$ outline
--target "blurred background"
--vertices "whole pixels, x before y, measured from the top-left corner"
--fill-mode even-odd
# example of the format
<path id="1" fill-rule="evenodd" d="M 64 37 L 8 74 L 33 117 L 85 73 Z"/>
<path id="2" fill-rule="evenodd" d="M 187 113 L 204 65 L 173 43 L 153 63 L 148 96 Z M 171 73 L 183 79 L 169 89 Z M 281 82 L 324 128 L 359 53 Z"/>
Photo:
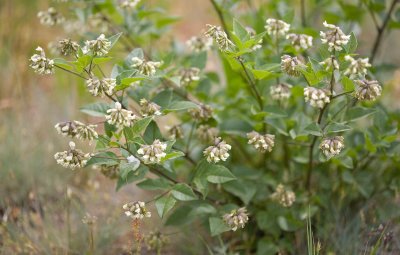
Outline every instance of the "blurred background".
<path id="1" fill-rule="evenodd" d="M 0 0 L 0 155 L 0 254 L 65 254 L 66 247 L 71 247 L 76 254 L 83 254 L 87 249 L 89 226 L 82 223 L 82 218 L 88 213 L 97 217 L 97 222 L 94 226 L 96 254 L 121 254 L 129 248 L 131 238 L 130 226 L 120 207 L 126 202 L 137 199 L 147 200 L 152 198 L 152 194 L 141 191 L 129 184 L 116 193 L 115 182 L 106 178 L 93 168 L 71 171 L 57 165 L 53 157 L 55 152 L 65 150 L 68 140 L 57 135 L 54 126 L 57 122 L 72 119 L 85 120 L 86 117 L 79 112 L 79 107 L 91 100 L 83 85 L 71 76 L 60 73 L 54 76 L 38 76 L 30 69 L 28 60 L 38 45 L 45 46 L 64 34 L 57 28 L 49 28 L 41 25 L 37 17 L 37 13 L 57 3 L 47 0 Z M 171 13 L 181 17 L 180 21 L 173 26 L 170 36 L 183 42 L 202 31 L 207 23 L 219 23 L 209 0 L 174 0 L 172 4 L 166 5 Z M 399 32 L 391 32 L 384 40 L 376 62 L 384 62 L 388 64 L 400 64 L 400 53 L 398 46 Z M 400 70 L 393 70 L 385 79 L 386 104 L 397 109 L 400 105 Z M 369 54 L 374 34 L 371 21 L 365 20 L 363 29 L 354 28 L 364 32 L 358 36 L 361 46 L 359 54 Z M 157 227 L 157 217 L 153 217 L 153 225 L 143 227 Z M 152 0 L 148 4 L 155 5 L 162 1 Z M 196 250 L 196 244 L 186 250 Z M 185 239 L 185 236 L 177 235 L 177 239 Z M 171 250 L 170 254 L 178 254 Z"/>

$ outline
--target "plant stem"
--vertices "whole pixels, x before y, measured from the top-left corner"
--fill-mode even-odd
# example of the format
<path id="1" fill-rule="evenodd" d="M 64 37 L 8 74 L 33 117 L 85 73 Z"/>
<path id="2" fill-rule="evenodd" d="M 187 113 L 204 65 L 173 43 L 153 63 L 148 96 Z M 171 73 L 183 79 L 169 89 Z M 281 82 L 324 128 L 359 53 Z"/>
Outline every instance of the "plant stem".
<path id="1" fill-rule="evenodd" d="M 305 0 L 301 0 L 300 6 L 301 18 L 301 23 L 304 28 L 306 25 L 306 20 L 305 5 Z"/>
<path id="2" fill-rule="evenodd" d="M 253 90 L 257 101 L 259 105 L 261 111 L 263 111 L 264 107 L 263 102 L 261 96 L 258 91 L 255 84 L 250 75 L 241 58 L 237 58 L 237 59 L 241 66 L 245 74 L 251 89 Z"/>
<path id="3" fill-rule="evenodd" d="M 388 12 L 387 12 L 383 22 L 382 25 L 377 27 L 377 35 L 374 42 L 370 57 L 370 63 L 372 64 L 375 58 L 381 43 L 384 32 L 390 20 L 392 14 L 394 10 L 397 3 L 399 3 L 400 0 L 393 0 L 391 4 Z"/>
<path id="4" fill-rule="evenodd" d="M 210 0 L 213 6 L 215 11 L 216 11 L 222 26 L 224 30 L 227 34 L 228 39 L 230 39 L 230 34 L 225 21 L 222 11 L 218 5 L 215 1 L 216 0 Z"/>
<path id="5" fill-rule="evenodd" d="M 87 80 L 89 79 L 81 75 L 80 74 L 75 72 L 62 67 L 55 64 L 54 66 L 62 70 L 77 76 L 83 79 Z"/>

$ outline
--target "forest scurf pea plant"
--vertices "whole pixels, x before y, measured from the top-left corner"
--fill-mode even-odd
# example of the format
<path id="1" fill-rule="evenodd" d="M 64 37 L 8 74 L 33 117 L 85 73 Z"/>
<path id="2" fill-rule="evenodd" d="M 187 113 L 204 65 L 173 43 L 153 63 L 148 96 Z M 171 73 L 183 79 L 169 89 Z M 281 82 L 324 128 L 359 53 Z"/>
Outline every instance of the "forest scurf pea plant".
<path id="1" fill-rule="evenodd" d="M 83 36 L 91 36 L 83 44 L 68 38 L 59 41 L 53 52 L 68 59 L 48 58 L 41 46 L 31 58 L 30 65 L 38 74 L 52 74 L 57 70 L 66 72 L 83 80 L 89 94 L 103 100 L 82 107 L 82 112 L 102 119 L 96 124 L 85 124 L 76 120 L 57 123 L 55 127 L 58 133 L 68 137 L 95 142 L 95 150 L 90 153 L 82 152 L 71 140 L 68 150 L 54 154 L 57 163 L 71 169 L 94 166 L 108 177 L 117 180 L 117 189 L 134 182 L 140 189 L 161 191 L 152 201 L 129 201 L 122 207 L 128 217 L 132 218 L 136 249 L 140 253 L 142 240 L 147 242 L 149 248 L 160 252 L 167 239 L 158 231 L 142 237 L 139 224 L 152 216 L 148 208 L 154 203 L 158 215 L 166 220 L 166 225 L 176 225 L 199 221 L 210 231 L 211 236 L 222 235 L 222 239 L 230 252 L 266 254 L 280 252 L 297 254 L 296 247 L 291 244 L 297 237 L 290 232 L 309 230 L 308 216 L 314 215 L 318 224 L 330 224 L 321 217 L 330 207 L 330 203 L 355 204 L 373 196 L 382 186 L 368 183 L 372 188 L 363 186 L 357 178 L 359 170 L 371 175 L 364 180 L 373 181 L 383 171 L 373 174 L 370 167 L 373 160 L 385 158 L 381 171 L 394 166 L 397 154 L 396 127 L 385 115 L 385 111 L 373 103 L 381 94 L 383 88 L 374 78 L 368 58 L 359 58 L 356 53 L 357 41 L 354 33 L 347 34 L 338 26 L 324 22 L 318 38 L 314 33 L 304 34 L 283 20 L 267 18 L 264 30 L 258 33 L 252 28 L 243 26 L 239 21 L 233 19 L 233 31 L 229 31 L 218 3 L 211 1 L 221 19 L 223 27 L 206 25 L 204 34 L 190 38 L 185 53 L 173 46 L 165 52 L 138 48 L 139 44 L 157 37 L 175 18 L 150 17 L 151 10 L 139 1 L 127 1 L 87 3 L 85 8 L 75 8 L 79 21 L 71 21 L 63 26 L 69 31 L 78 22 L 92 24 L 101 33 L 94 37 L 90 30 Z M 208 56 L 213 45 L 219 49 L 218 54 L 224 67 L 226 86 L 220 86 L 218 74 L 204 70 Z M 43 24 L 52 26 L 68 22 L 53 7 L 46 12 L 41 12 L 39 18 Z M 119 43 L 129 52 L 124 59 L 112 58 L 109 53 Z M 176 123 L 168 128 L 159 117 L 172 115 Z M 358 120 L 371 116 L 376 125 L 360 126 Z M 383 187 L 397 181 L 394 177 L 383 181 Z M 108 63 L 114 63 L 111 73 L 106 72 Z M 146 39 L 130 37 L 135 31 Z M 104 132 L 99 131 L 99 124 L 104 124 Z M 329 178 L 338 178 L 339 184 Z M 117 32 L 111 36 L 105 36 L 111 32 Z M 327 246 L 327 251 L 335 249 Z"/>

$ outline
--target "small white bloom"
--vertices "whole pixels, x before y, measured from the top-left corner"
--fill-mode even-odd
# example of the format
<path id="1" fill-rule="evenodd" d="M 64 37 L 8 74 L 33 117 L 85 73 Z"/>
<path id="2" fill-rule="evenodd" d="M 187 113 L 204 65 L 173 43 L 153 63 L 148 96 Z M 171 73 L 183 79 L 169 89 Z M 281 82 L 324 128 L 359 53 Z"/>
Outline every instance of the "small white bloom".
<path id="1" fill-rule="evenodd" d="M 104 34 L 101 34 L 97 39 L 93 40 L 89 40 L 85 42 L 85 45 L 82 50 L 84 54 L 93 53 L 93 55 L 98 56 L 103 56 L 107 55 L 111 47 L 111 43 L 107 38 L 106 39 Z"/>
<path id="2" fill-rule="evenodd" d="M 190 68 L 186 68 L 181 70 L 180 73 L 180 85 L 182 86 L 186 86 L 190 84 L 190 83 L 194 81 L 198 81 L 200 78 L 199 73 L 200 75 L 200 69 L 192 67 Z"/>
<path id="3" fill-rule="evenodd" d="M 122 109 L 122 105 L 118 102 L 115 102 L 115 108 L 110 108 L 112 109 L 107 110 L 108 115 L 104 116 L 109 124 L 117 126 L 119 128 L 125 127 L 129 127 L 132 125 L 133 121 L 137 118 L 132 112 L 128 110 Z"/>
<path id="4" fill-rule="evenodd" d="M 138 69 L 139 73 L 140 73 L 147 76 L 151 76 L 155 75 L 157 68 L 159 68 L 162 64 L 162 62 L 148 61 L 145 60 L 137 57 L 134 57 L 131 59 L 132 63 L 131 67 Z"/>
<path id="5" fill-rule="evenodd" d="M 248 144 L 253 144 L 255 148 L 256 149 L 264 154 L 266 151 L 271 152 L 274 146 L 274 143 L 275 135 L 268 134 L 262 135 L 255 131 L 253 131 L 247 134 L 247 138 L 249 139 Z"/>
<path id="6" fill-rule="evenodd" d="M 268 34 L 269 35 L 274 37 L 278 36 L 285 36 L 290 29 L 290 24 L 288 24 L 285 22 L 281 20 L 273 19 L 270 18 L 266 20 L 266 24 L 265 28 Z"/>
<path id="7" fill-rule="evenodd" d="M 170 134 L 170 138 L 173 139 L 180 139 L 184 137 L 183 130 L 181 126 L 182 125 L 175 125 L 169 128 L 168 126 L 168 133 Z"/>
<path id="8" fill-rule="evenodd" d="M 320 65 L 325 66 L 325 70 L 327 71 L 332 70 L 332 68 L 336 70 L 339 70 L 339 64 L 336 58 L 334 57 L 336 56 L 332 56 L 328 58 L 323 61 L 319 62 Z"/>
<path id="9" fill-rule="evenodd" d="M 262 48 L 263 39 L 261 39 L 253 46 L 252 46 L 251 50 L 254 51 L 255 51 Z M 246 30 L 250 36 L 250 39 L 253 39 L 256 34 L 256 31 L 254 29 L 250 27 L 246 27 Z"/>
<path id="10" fill-rule="evenodd" d="M 233 42 L 229 40 L 228 36 L 224 30 L 221 27 L 208 24 L 207 25 L 207 30 L 204 35 L 210 38 L 213 38 L 214 41 L 218 46 L 221 51 L 228 51 L 232 50 L 235 46 Z"/>
<path id="11" fill-rule="evenodd" d="M 138 202 L 130 202 L 123 205 L 123 209 L 125 210 L 125 215 L 133 219 L 140 219 L 140 220 L 146 217 L 146 218 L 150 218 L 151 216 L 151 212 L 149 212 L 145 206 L 145 203 L 141 201 L 136 201 Z"/>
<path id="12" fill-rule="evenodd" d="M 233 210 L 229 213 L 224 215 L 223 218 L 224 222 L 232 229 L 230 230 L 236 231 L 240 226 L 240 228 L 244 228 L 245 224 L 247 223 L 249 219 L 247 211 L 245 207 L 243 207 L 236 210 Z"/>
<path id="13" fill-rule="evenodd" d="M 303 34 L 297 34 L 291 33 L 286 36 L 286 40 L 287 39 L 291 41 L 291 43 L 297 51 L 302 50 L 300 49 L 306 50 L 311 47 L 312 47 L 313 43 L 313 38 L 314 37 Z"/>
<path id="14" fill-rule="evenodd" d="M 276 188 L 275 192 L 271 195 L 271 199 L 278 202 L 280 204 L 285 207 L 289 207 L 295 202 L 296 198 L 296 196 L 294 192 L 286 189 L 283 184 L 279 184 Z"/>
<path id="15" fill-rule="evenodd" d="M 281 83 L 270 87 L 270 94 L 273 100 L 285 100 L 289 98 L 291 94 L 291 85 Z"/>
<path id="16" fill-rule="evenodd" d="M 64 18 L 59 12 L 57 12 L 55 8 L 51 7 L 46 11 L 40 11 L 37 15 L 37 16 L 39 19 L 41 24 L 49 26 L 52 26 L 57 25 L 63 23 L 65 19 Z"/>
<path id="17" fill-rule="evenodd" d="M 287 74 L 295 77 L 300 76 L 301 72 L 300 73 L 299 68 L 303 66 L 303 63 L 296 57 L 292 57 L 288 55 L 283 55 L 281 58 L 281 70 Z"/>
<path id="18" fill-rule="evenodd" d="M 344 137 L 342 136 L 334 136 L 336 137 L 326 138 L 321 142 L 320 147 L 320 148 L 327 158 L 330 158 L 339 154 L 344 147 Z"/>
<path id="19" fill-rule="evenodd" d="M 145 164 L 151 164 L 160 163 L 161 161 L 166 155 L 165 151 L 167 147 L 167 144 L 160 141 L 160 140 L 157 139 L 153 141 L 153 144 L 149 145 L 142 145 L 138 151 L 136 152 L 140 155 L 142 155 L 141 157 Z"/>
<path id="20" fill-rule="evenodd" d="M 207 105 L 202 104 L 198 106 L 200 107 L 189 109 L 189 113 L 192 115 L 193 119 L 200 121 L 205 121 L 211 118 L 213 112 L 211 107 Z"/>
<path id="21" fill-rule="evenodd" d="M 81 122 L 75 120 L 73 121 L 61 122 L 56 124 L 55 127 L 58 133 L 64 136 L 67 136 L 73 138 L 77 137 L 79 139 L 85 139 L 90 141 L 98 137 L 98 135 L 95 129 L 98 125 L 87 125 Z"/>
<path id="22" fill-rule="evenodd" d="M 374 80 L 370 81 L 371 80 L 362 79 L 364 80 L 355 80 L 357 87 L 356 87 L 354 96 L 359 100 L 368 100 L 372 101 L 376 100 L 376 98 L 380 96 L 382 91 L 382 87 L 380 86 L 378 81 Z"/>
<path id="23" fill-rule="evenodd" d="M 46 58 L 46 56 L 44 50 L 40 47 L 35 48 L 37 49 L 35 50 L 39 52 L 39 54 L 34 54 L 30 59 L 30 67 L 33 68 L 36 73 L 43 74 L 53 74 L 54 72 L 54 61 L 51 59 Z"/>
<path id="24" fill-rule="evenodd" d="M 58 48 L 62 55 L 67 56 L 71 55 L 76 54 L 80 47 L 78 43 L 69 39 L 63 39 L 58 42 Z"/>
<path id="25" fill-rule="evenodd" d="M 204 143 L 209 143 L 214 141 L 214 140 L 218 135 L 219 130 L 217 128 L 209 126 L 210 125 L 199 125 L 199 126 L 196 131 L 196 133 L 198 137 L 199 140 Z"/>
<path id="26" fill-rule="evenodd" d="M 124 0 L 120 1 L 120 2 L 119 6 L 124 9 L 132 9 L 136 8 L 136 7 L 140 2 L 142 0 Z"/>
<path id="27" fill-rule="evenodd" d="M 79 168 L 83 168 L 91 157 L 90 153 L 84 153 L 80 150 L 79 149 L 75 149 L 75 143 L 71 141 L 69 144 L 70 148 L 68 151 L 58 152 L 54 155 L 55 160 L 56 159 L 57 163 L 61 165 L 66 168 L 70 168 L 72 169 Z"/>
<path id="28" fill-rule="evenodd" d="M 330 102 L 330 93 L 328 90 L 324 89 L 320 89 L 312 87 L 305 87 L 304 90 L 305 101 L 310 103 L 311 106 L 320 108 L 322 109 L 325 105 L 326 104 Z"/>
<path id="29" fill-rule="evenodd" d="M 330 30 L 326 31 L 327 32 L 320 31 L 321 40 L 323 44 L 327 44 L 328 46 L 328 50 L 330 51 L 337 50 L 335 51 L 340 51 L 344 48 L 341 47 L 345 45 L 349 42 L 350 36 L 351 35 L 345 35 L 341 29 L 335 25 L 329 24 L 325 21 L 323 25 Z"/>
<path id="30" fill-rule="evenodd" d="M 187 46 L 191 49 L 191 51 L 198 53 L 199 52 L 207 51 L 211 48 L 212 44 L 212 38 L 208 38 L 193 36 L 186 42 Z"/>
<path id="31" fill-rule="evenodd" d="M 137 170 L 139 168 L 140 164 L 140 160 L 134 156 L 132 155 L 128 156 L 127 159 L 128 163 L 132 165 L 133 167 L 133 171 Z"/>
<path id="32" fill-rule="evenodd" d="M 231 150 L 231 146 L 224 141 L 219 137 L 214 139 L 214 146 L 210 146 L 203 151 L 204 156 L 206 156 L 208 162 L 211 163 L 217 163 L 222 160 L 222 161 L 226 161 L 229 156 L 229 151 Z"/>
<path id="33" fill-rule="evenodd" d="M 151 102 L 143 98 L 143 99 L 140 100 L 141 112 L 142 116 L 146 117 L 149 116 L 155 115 L 157 116 L 162 114 L 160 110 L 161 110 L 161 107 L 155 103 L 153 102 Z"/>
<path id="34" fill-rule="evenodd" d="M 354 77 L 359 76 L 363 77 L 364 76 L 367 74 L 367 69 L 371 67 L 371 65 L 369 62 L 369 58 L 361 58 L 355 59 L 349 55 L 346 55 L 345 58 L 346 61 L 350 62 L 350 64 L 346 70 L 345 71 L 344 75 L 350 75 L 350 77 Z"/>
<path id="35" fill-rule="evenodd" d="M 103 98 L 106 95 L 110 95 L 110 96 L 114 93 L 114 89 L 116 85 L 116 79 L 112 78 L 105 78 L 101 79 L 101 80 L 96 77 L 92 77 L 86 81 L 86 84 L 89 91 L 93 96 L 99 96 Z"/>

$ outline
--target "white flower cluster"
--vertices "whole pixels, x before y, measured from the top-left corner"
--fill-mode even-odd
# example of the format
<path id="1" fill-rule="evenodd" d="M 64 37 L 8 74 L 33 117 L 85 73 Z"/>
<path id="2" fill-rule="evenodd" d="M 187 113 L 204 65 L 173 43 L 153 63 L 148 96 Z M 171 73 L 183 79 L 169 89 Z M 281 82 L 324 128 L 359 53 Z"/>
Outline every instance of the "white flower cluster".
<path id="1" fill-rule="evenodd" d="M 198 106 L 200 107 L 189 109 L 189 112 L 195 120 L 200 121 L 205 121 L 211 118 L 213 112 L 211 107 L 207 105 L 202 104 Z"/>
<path id="2" fill-rule="evenodd" d="M 207 38 L 194 36 L 187 41 L 186 40 L 186 44 L 190 49 L 190 50 L 197 53 L 205 51 L 207 51 L 211 48 L 212 44 L 212 38 L 205 37 Z"/>
<path id="3" fill-rule="evenodd" d="M 197 136 L 200 141 L 206 143 L 213 142 L 214 140 L 217 136 L 219 131 L 217 128 L 209 126 L 210 125 L 199 125 L 199 126 L 196 131 Z"/>
<path id="4" fill-rule="evenodd" d="M 320 89 L 312 87 L 305 87 L 304 90 L 305 101 L 310 103 L 310 105 L 314 107 L 323 108 L 325 105 L 326 104 L 330 102 L 330 93 L 328 90 L 324 89 Z"/>
<path id="5" fill-rule="evenodd" d="M 98 125 L 87 125 L 81 122 L 74 120 L 75 121 L 61 122 L 56 124 L 55 127 L 58 133 L 64 136 L 67 136 L 73 138 L 77 137 L 79 139 L 85 139 L 90 141 L 98 137 L 98 135 L 95 129 Z"/>
<path id="6" fill-rule="evenodd" d="M 231 145 L 228 144 L 219 137 L 216 137 L 214 141 L 214 145 L 207 148 L 203 151 L 204 156 L 206 156 L 208 162 L 211 163 L 217 163 L 222 160 L 222 161 L 226 161 L 229 156 L 229 150 L 231 150 Z"/>
<path id="7" fill-rule="evenodd" d="M 79 45 L 77 42 L 73 41 L 70 39 L 63 39 L 58 42 L 58 48 L 62 55 L 67 56 L 75 54 L 78 52 L 80 46 Z"/>
<path id="8" fill-rule="evenodd" d="M 60 24 L 64 22 L 65 20 L 65 19 L 54 7 L 50 7 L 47 11 L 40 11 L 37 15 L 37 16 L 39 19 L 41 24 L 49 26 L 52 26 Z"/>
<path id="9" fill-rule="evenodd" d="M 106 38 L 104 34 L 101 34 L 97 39 L 93 40 L 89 40 L 85 42 L 85 45 L 82 50 L 84 54 L 87 54 L 91 52 L 96 56 L 103 56 L 107 55 L 111 47 L 111 42 Z"/>
<path id="10" fill-rule="evenodd" d="M 97 220 L 97 217 L 88 213 L 86 213 L 86 214 L 82 219 L 82 221 L 84 224 L 91 225 L 95 224 Z"/>
<path id="11" fill-rule="evenodd" d="M 200 75 L 200 69 L 198 68 L 193 67 L 189 68 L 186 68 L 181 70 L 180 73 L 180 85 L 182 86 L 186 86 L 190 84 L 190 83 L 194 81 L 198 81 L 200 78 L 199 73 Z"/>
<path id="12" fill-rule="evenodd" d="M 125 210 L 125 215 L 133 219 L 140 219 L 140 220 L 146 217 L 149 218 L 151 217 L 151 212 L 147 210 L 147 209 L 145 206 L 145 202 L 139 201 L 135 202 L 130 202 L 123 205 L 123 209 Z"/>
<path id="13" fill-rule="evenodd" d="M 147 61 L 143 59 L 136 57 L 134 57 L 131 59 L 132 63 L 131 67 L 138 69 L 139 73 L 140 73 L 147 76 L 152 76 L 156 73 L 156 69 L 160 67 L 162 64 L 162 62 Z"/>
<path id="14" fill-rule="evenodd" d="M 302 50 L 300 49 L 306 50 L 311 47 L 312 47 L 313 43 L 313 38 L 314 37 L 303 34 L 297 34 L 291 33 L 286 36 L 286 39 L 290 40 L 293 46 L 297 51 Z"/>
<path id="15" fill-rule="evenodd" d="M 181 126 L 182 125 L 175 125 L 173 126 L 168 129 L 168 133 L 170 134 L 170 138 L 173 139 L 180 139 L 184 137 L 183 130 Z"/>
<path id="16" fill-rule="evenodd" d="M 355 80 L 355 82 L 357 86 L 355 90 L 355 97 L 359 100 L 368 100 L 372 101 L 376 100 L 376 98 L 380 96 L 382 91 L 382 88 L 376 80 L 368 80 L 365 79 L 361 80 Z"/>
<path id="17" fill-rule="evenodd" d="M 279 184 L 276 188 L 275 192 L 271 195 L 271 199 L 278 202 L 280 204 L 285 207 L 289 207 L 295 202 L 296 198 L 296 196 L 294 192 L 286 189 L 283 184 Z"/>
<path id="18" fill-rule="evenodd" d="M 232 41 L 230 41 L 227 34 L 226 33 L 221 27 L 208 24 L 207 25 L 207 30 L 204 35 L 210 38 L 213 38 L 215 42 L 218 46 L 221 51 L 227 51 L 232 50 L 235 46 Z"/>
<path id="19" fill-rule="evenodd" d="M 333 69 L 335 70 L 339 70 L 339 64 L 336 58 L 334 57 L 336 56 L 332 56 L 328 58 L 323 61 L 319 62 L 320 65 L 325 66 L 325 70 L 328 71 Z"/>
<path id="20" fill-rule="evenodd" d="M 137 117 L 131 111 L 124 109 L 122 109 L 122 107 L 121 103 L 117 102 L 115 102 L 115 107 L 107 110 L 107 114 L 109 114 L 105 116 L 106 119 L 109 124 L 114 125 L 118 128 L 126 127 L 130 127 L 131 126 L 133 122 Z"/>
<path id="21" fill-rule="evenodd" d="M 337 50 L 335 51 L 340 51 L 342 50 L 342 46 L 346 45 L 349 41 L 350 37 L 349 35 L 345 35 L 341 29 L 335 25 L 329 24 L 325 21 L 323 25 L 330 30 L 326 31 L 327 32 L 320 31 L 321 40 L 323 44 L 327 44 L 328 46 L 328 50 L 330 51 Z"/>
<path id="22" fill-rule="evenodd" d="M 157 116 L 162 114 L 160 110 L 161 108 L 160 106 L 153 102 L 151 102 L 143 98 L 140 101 L 141 111 L 140 109 L 142 116 L 144 116 L 145 117 L 155 115 Z"/>
<path id="23" fill-rule="evenodd" d="M 263 153 L 268 152 L 266 151 L 271 152 L 274 146 L 274 142 L 275 136 L 270 134 L 268 134 L 262 135 L 255 131 L 253 131 L 247 134 L 247 138 L 249 139 L 248 144 L 250 144 L 254 145 L 255 149 Z"/>
<path id="24" fill-rule="evenodd" d="M 141 157 L 145 164 L 151 164 L 160 163 L 162 159 L 166 156 L 165 150 L 167 149 L 167 144 L 160 141 L 161 140 L 155 139 L 151 145 L 141 145 L 140 149 L 136 152 L 140 155 L 142 155 Z"/>
<path id="25" fill-rule="evenodd" d="M 39 52 L 39 54 L 35 54 L 31 56 L 30 61 L 30 67 L 33 68 L 36 73 L 41 74 L 53 74 L 54 72 L 54 60 L 46 58 L 46 56 L 44 50 L 40 47 L 35 48 L 37 49 L 35 50 Z"/>
<path id="26" fill-rule="evenodd" d="M 270 94 L 273 100 L 285 100 L 289 98 L 291 94 L 291 85 L 280 83 L 281 84 L 274 85 L 270 87 Z"/>
<path id="27" fill-rule="evenodd" d="M 136 8 L 136 7 L 140 2 L 142 0 L 122 0 L 119 5 L 120 5 L 121 8 L 128 9 L 132 9 Z"/>
<path id="28" fill-rule="evenodd" d="M 115 87 L 116 85 L 116 79 L 112 78 L 104 78 L 100 80 L 100 79 L 96 77 L 92 77 L 86 81 L 86 84 L 89 92 L 94 96 L 99 96 L 103 98 L 106 95 L 112 95 Z"/>
<path id="29" fill-rule="evenodd" d="M 55 160 L 56 159 L 57 163 L 61 165 L 66 168 L 70 168 L 73 169 L 77 168 L 81 168 L 85 166 L 87 162 L 91 157 L 90 153 L 84 153 L 80 150 L 79 149 L 75 149 L 75 143 L 71 141 L 69 144 L 70 149 L 68 151 L 58 152 L 54 155 Z"/>
<path id="30" fill-rule="evenodd" d="M 369 58 L 361 58 L 355 59 L 349 55 L 346 55 L 345 58 L 346 61 L 350 62 L 350 63 L 349 67 L 345 70 L 344 75 L 350 75 L 351 77 L 358 76 L 365 76 L 367 73 L 367 68 L 371 68 L 371 64 L 369 62 Z"/>
<path id="31" fill-rule="evenodd" d="M 266 23 L 265 28 L 268 34 L 268 35 L 276 37 L 283 36 L 285 36 L 288 32 L 290 29 L 290 24 L 288 24 L 285 22 L 284 21 L 270 18 L 266 20 Z"/>
<path id="32" fill-rule="evenodd" d="M 323 140 L 320 145 L 320 148 L 324 154 L 327 158 L 330 158 L 339 154 L 344 147 L 344 138 L 341 136 L 334 136 L 336 137 L 327 138 L 323 139 Z"/>
<path id="33" fill-rule="evenodd" d="M 243 207 L 236 210 L 233 210 L 229 213 L 224 215 L 223 218 L 224 222 L 228 225 L 231 230 L 236 231 L 240 226 L 240 228 L 244 228 L 245 224 L 247 223 L 249 219 L 247 211 L 248 210 L 244 207 Z"/>
<path id="34" fill-rule="evenodd" d="M 300 76 L 301 72 L 300 73 L 299 68 L 303 66 L 303 63 L 296 57 L 292 57 L 288 55 L 283 55 L 281 58 L 281 70 L 287 74 L 294 77 L 299 76 Z"/>
<path id="35" fill-rule="evenodd" d="M 253 46 L 251 47 L 252 51 L 255 51 L 262 48 L 263 39 L 261 39 Z M 250 36 L 251 40 L 256 34 L 256 31 L 251 27 L 246 27 L 246 30 Z"/>

